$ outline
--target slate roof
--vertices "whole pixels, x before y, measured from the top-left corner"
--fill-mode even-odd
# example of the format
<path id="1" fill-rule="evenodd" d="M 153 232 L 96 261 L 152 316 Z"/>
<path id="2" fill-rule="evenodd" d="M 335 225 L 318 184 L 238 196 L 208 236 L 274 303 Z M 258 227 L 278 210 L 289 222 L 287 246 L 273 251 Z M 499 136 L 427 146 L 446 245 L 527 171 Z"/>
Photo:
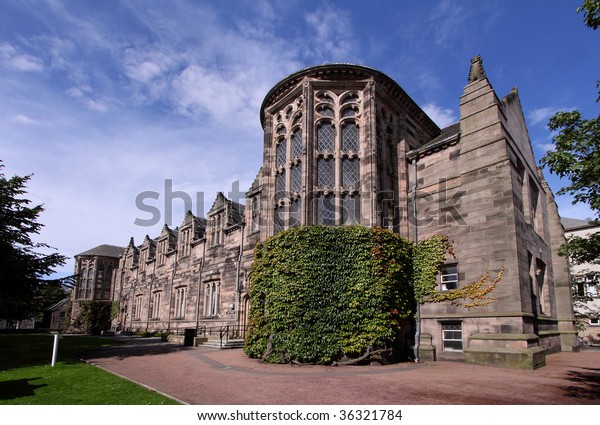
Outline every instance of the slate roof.
<path id="1" fill-rule="evenodd" d="M 443 129 L 441 134 L 430 141 L 417 148 L 413 150 L 408 153 L 409 158 L 413 158 L 417 156 L 424 156 L 427 152 L 432 151 L 439 150 L 446 147 L 449 144 L 458 142 L 460 135 L 460 122 L 457 122 L 448 126 Z"/>
<path id="2" fill-rule="evenodd" d="M 561 218 L 561 222 L 566 231 L 572 230 L 591 227 L 595 227 L 594 226 L 590 224 L 588 220 L 584 220 L 564 217 L 565 218 Z"/>
<path id="3" fill-rule="evenodd" d="M 112 245 L 103 244 L 91 249 L 75 255 L 75 257 L 82 256 L 95 256 L 114 257 L 116 258 L 121 257 L 126 248 Z"/>

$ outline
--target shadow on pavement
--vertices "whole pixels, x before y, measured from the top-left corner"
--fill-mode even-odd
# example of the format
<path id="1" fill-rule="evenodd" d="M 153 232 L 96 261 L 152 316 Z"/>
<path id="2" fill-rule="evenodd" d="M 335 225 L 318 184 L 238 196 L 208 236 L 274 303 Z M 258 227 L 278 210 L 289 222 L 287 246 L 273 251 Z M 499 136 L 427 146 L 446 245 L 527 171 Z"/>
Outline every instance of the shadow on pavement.
<path id="1" fill-rule="evenodd" d="M 579 384 L 577 385 L 569 386 L 564 388 L 566 396 L 572 398 L 594 400 L 600 400 L 600 368 L 582 368 L 576 372 L 575 370 L 567 372 L 567 380 Z"/>

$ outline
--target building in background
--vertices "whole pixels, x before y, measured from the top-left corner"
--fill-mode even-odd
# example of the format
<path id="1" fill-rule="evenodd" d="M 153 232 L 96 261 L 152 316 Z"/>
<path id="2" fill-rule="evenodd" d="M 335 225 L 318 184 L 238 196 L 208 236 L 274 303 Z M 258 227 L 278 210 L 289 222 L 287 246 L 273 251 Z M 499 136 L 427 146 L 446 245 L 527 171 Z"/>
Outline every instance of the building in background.
<path id="1" fill-rule="evenodd" d="M 574 281 L 574 287 L 573 289 L 581 300 L 575 303 L 575 312 L 580 330 L 579 334 L 588 345 L 600 345 L 600 265 L 586 263 L 579 265 L 571 265 L 571 274 Z M 575 236 L 585 238 L 592 234 L 600 231 L 600 225 L 591 224 L 589 221 L 569 218 L 562 218 L 562 222 L 565 229 L 565 233 L 566 237 Z"/>

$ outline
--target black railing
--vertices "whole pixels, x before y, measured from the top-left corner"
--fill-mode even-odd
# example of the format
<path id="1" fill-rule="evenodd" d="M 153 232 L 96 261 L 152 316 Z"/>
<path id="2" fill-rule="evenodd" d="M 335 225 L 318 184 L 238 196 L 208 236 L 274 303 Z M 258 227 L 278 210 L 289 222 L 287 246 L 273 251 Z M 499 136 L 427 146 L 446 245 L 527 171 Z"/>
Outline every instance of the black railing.
<path id="1" fill-rule="evenodd" d="M 198 336 L 213 336 L 211 335 L 219 336 L 220 344 L 220 348 L 223 348 L 223 343 L 226 343 L 230 340 L 240 339 L 244 339 L 246 334 L 247 325 L 226 325 L 224 326 L 218 326 L 210 327 L 202 326 L 198 328 Z"/>

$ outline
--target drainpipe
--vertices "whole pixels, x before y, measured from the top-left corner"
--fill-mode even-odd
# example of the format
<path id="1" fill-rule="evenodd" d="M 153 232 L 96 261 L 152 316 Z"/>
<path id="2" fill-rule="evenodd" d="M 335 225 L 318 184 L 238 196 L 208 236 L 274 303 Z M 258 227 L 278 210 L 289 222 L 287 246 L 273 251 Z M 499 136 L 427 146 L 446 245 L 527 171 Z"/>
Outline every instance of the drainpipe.
<path id="1" fill-rule="evenodd" d="M 205 263 L 206 243 L 206 237 L 203 243 L 203 248 L 202 259 L 200 265 L 198 279 L 197 295 L 196 310 L 196 331 L 198 330 L 200 317 L 200 298 L 201 294 L 202 276 Z"/>
<path id="2" fill-rule="evenodd" d="M 415 247 L 418 241 L 417 210 L 417 191 L 418 187 L 417 180 L 417 167 L 418 155 L 412 160 L 413 176 L 412 198 L 413 210 L 413 240 Z M 421 298 L 417 299 L 416 312 L 417 318 L 416 323 L 414 352 L 415 362 L 418 363 L 419 359 L 420 337 L 421 333 Z"/>
<path id="3" fill-rule="evenodd" d="M 245 222 L 241 222 L 241 239 L 239 249 L 239 255 L 237 264 L 236 289 L 237 298 L 236 315 L 236 323 L 240 324 L 239 322 L 240 318 L 241 300 L 241 289 L 240 278 L 241 266 L 243 255 L 244 240 L 245 226 Z"/>
<path id="4" fill-rule="evenodd" d="M 175 256 L 172 275 L 170 292 L 169 301 L 168 318 L 167 329 L 167 333 L 171 332 L 170 331 L 172 311 L 173 292 L 174 284 L 174 279 L 176 274 L 177 262 L 177 256 L 178 252 L 176 248 L 175 251 Z"/>

